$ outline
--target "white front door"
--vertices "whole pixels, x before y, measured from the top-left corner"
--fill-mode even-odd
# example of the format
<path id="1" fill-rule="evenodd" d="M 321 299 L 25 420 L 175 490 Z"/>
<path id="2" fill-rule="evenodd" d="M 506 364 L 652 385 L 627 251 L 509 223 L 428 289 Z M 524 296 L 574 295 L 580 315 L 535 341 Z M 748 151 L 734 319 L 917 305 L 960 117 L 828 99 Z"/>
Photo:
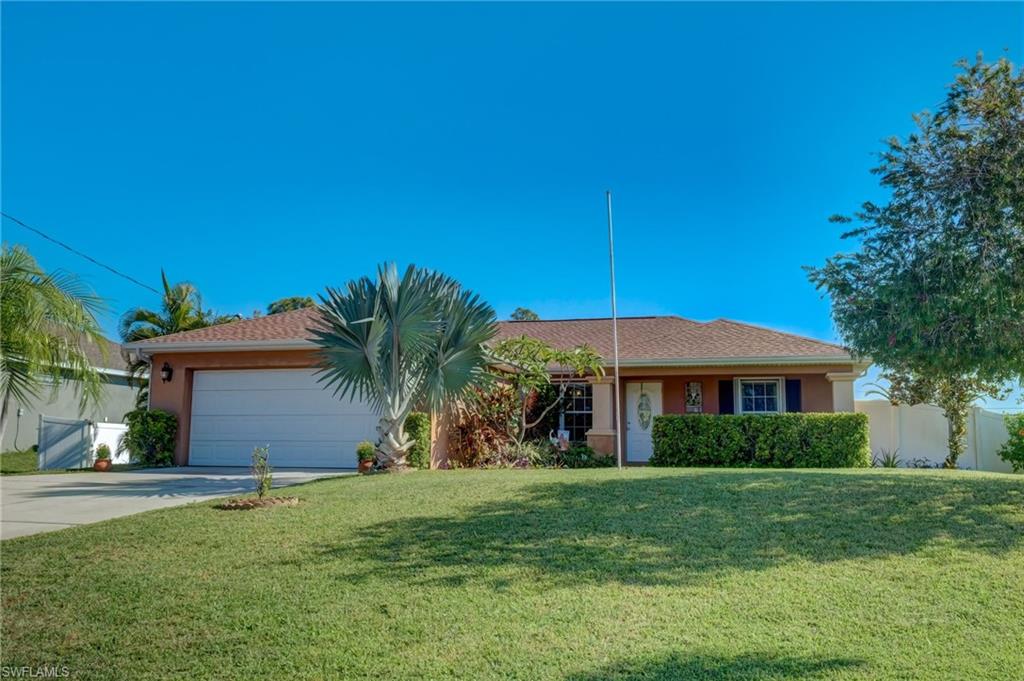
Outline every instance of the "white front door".
<path id="1" fill-rule="evenodd" d="M 648 462 L 653 452 L 652 430 L 654 417 L 662 414 L 662 384 L 658 382 L 628 382 L 626 386 L 626 410 L 627 446 L 626 458 L 628 462 Z"/>

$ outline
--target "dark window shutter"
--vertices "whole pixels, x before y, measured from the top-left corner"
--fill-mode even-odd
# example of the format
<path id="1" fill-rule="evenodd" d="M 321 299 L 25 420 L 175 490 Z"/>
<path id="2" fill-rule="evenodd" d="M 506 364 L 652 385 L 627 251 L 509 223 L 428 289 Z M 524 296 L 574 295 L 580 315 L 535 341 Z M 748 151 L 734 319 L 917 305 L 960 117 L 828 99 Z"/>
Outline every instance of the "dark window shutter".
<path id="1" fill-rule="evenodd" d="M 801 393 L 801 379 L 785 379 L 786 412 L 802 412 Z"/>
<path id="2" fill-rule="evenodd" d="M 719 414 L 735 414 L 734 403 L 733 381 L 729 380 L 719 380 Z"/>

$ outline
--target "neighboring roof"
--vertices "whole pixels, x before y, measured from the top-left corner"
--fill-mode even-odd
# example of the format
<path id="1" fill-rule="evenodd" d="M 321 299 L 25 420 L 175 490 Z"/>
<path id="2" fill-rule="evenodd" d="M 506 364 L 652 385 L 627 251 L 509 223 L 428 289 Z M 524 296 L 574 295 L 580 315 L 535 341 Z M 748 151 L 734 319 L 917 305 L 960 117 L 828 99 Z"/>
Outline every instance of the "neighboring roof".
<path id="1" fill-rule="evenodd" d="M 675 316 L 621 317 L 618 324 L 620 362 L 624 365 L 653 365 L 761 362 L 850 362 L 852 357 L 841 346 L 805 337 L 724 319 L 707 322 L 698 322 Z M 316 309 L 302 309 L 164 336 L 125 346 L 151 352 L 162 350 L 222 350 L 303 348 L 310 346 L 312 337 L 308 329 L 317 323 Z M 610 318 L 511 322 L 499 322 L 498 340 L 523 335 L 540 339 L 559 349 L 588 343 L 610 362 L 612 357 L 612 331 Z"/>
<path id="2" fill-rule="evenodd" d="M 122 345 L 103 337 L 101 344 L 94 343 L 83 337 L 80 341 L 82 351 L 94 368 L 122 372 L 127 370 L 128 365 L 122 352 Z M 56 331 L 70 342 L 76 342 L 67 334 Z"/>

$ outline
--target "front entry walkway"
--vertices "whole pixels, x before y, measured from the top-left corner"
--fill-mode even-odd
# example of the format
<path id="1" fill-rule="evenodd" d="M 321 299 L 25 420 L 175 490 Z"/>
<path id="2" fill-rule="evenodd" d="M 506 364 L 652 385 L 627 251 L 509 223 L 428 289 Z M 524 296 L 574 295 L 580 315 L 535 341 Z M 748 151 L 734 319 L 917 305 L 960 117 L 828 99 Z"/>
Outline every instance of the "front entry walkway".
<path id="1" fill-rule="evenodd" d="M 149 510 L 174 506 L 221 497 L 250 493 L 253 488 L 248 468 L 181 467 L 177 468 L 147 469 L 101 473 L 87 471 L 61 474 L 0 476 L 0 539 L 6 539 L 96 522 Z M 273 487 L 283 487 L 326 477 L 353 474 L 351 470 L 327 469 L 274 469 Z"/>

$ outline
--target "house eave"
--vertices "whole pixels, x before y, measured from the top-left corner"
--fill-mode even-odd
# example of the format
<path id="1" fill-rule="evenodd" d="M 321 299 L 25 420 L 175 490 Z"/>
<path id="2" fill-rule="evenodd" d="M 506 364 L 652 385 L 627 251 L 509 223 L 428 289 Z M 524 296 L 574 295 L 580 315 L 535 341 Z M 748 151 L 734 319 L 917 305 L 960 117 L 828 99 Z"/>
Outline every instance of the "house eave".
<path id="1" fill-rule="evenodd" d="M 124 345 L 127 350 L 140 353 L 145 356 L 149 356 L 167 352 L 223 352 L 246 351 L 301 350 L 307 350 L 316 347 L 312 341 L 301 339 L 296 340 L 275 340 L 175 342 L 152 343 L 142 342 L 128 343 Z"/>
<path id="2" fill-rule="evenodd" d="M 791 366 L 798 365 L 831 366 L 839 364 L 864 364 L 854 360 L 849 354 L 845 354 L 814 356 L 768 356 L 746 357 L 682 358 L 654 359 L 624 359 L 619 361 L 620 367 L 629 368 L 730 366 Z"/>
<path id="3" fill-rule="evenodd" d="M 619 363 L 620 367 L 629 368 L 736 366 L 829 366 L 850 364 L 866 368 L 871 362 L 854 360 L 849 354 L 839 353 L 834 355 L 817 355 L 733 357 L 636 359 L 622 359 Z M 147 357 L 162 353 L 201 352 L 276 351 L 312 350 L 317 346 L 314 342 L 304 339 L 284 340 L 223 341 L 175 342 L 154 343 L 145 341 L 125 344 L 126 349 Z M 606 361 L 605 368 L 611 368 L 612 364 Z"/>

